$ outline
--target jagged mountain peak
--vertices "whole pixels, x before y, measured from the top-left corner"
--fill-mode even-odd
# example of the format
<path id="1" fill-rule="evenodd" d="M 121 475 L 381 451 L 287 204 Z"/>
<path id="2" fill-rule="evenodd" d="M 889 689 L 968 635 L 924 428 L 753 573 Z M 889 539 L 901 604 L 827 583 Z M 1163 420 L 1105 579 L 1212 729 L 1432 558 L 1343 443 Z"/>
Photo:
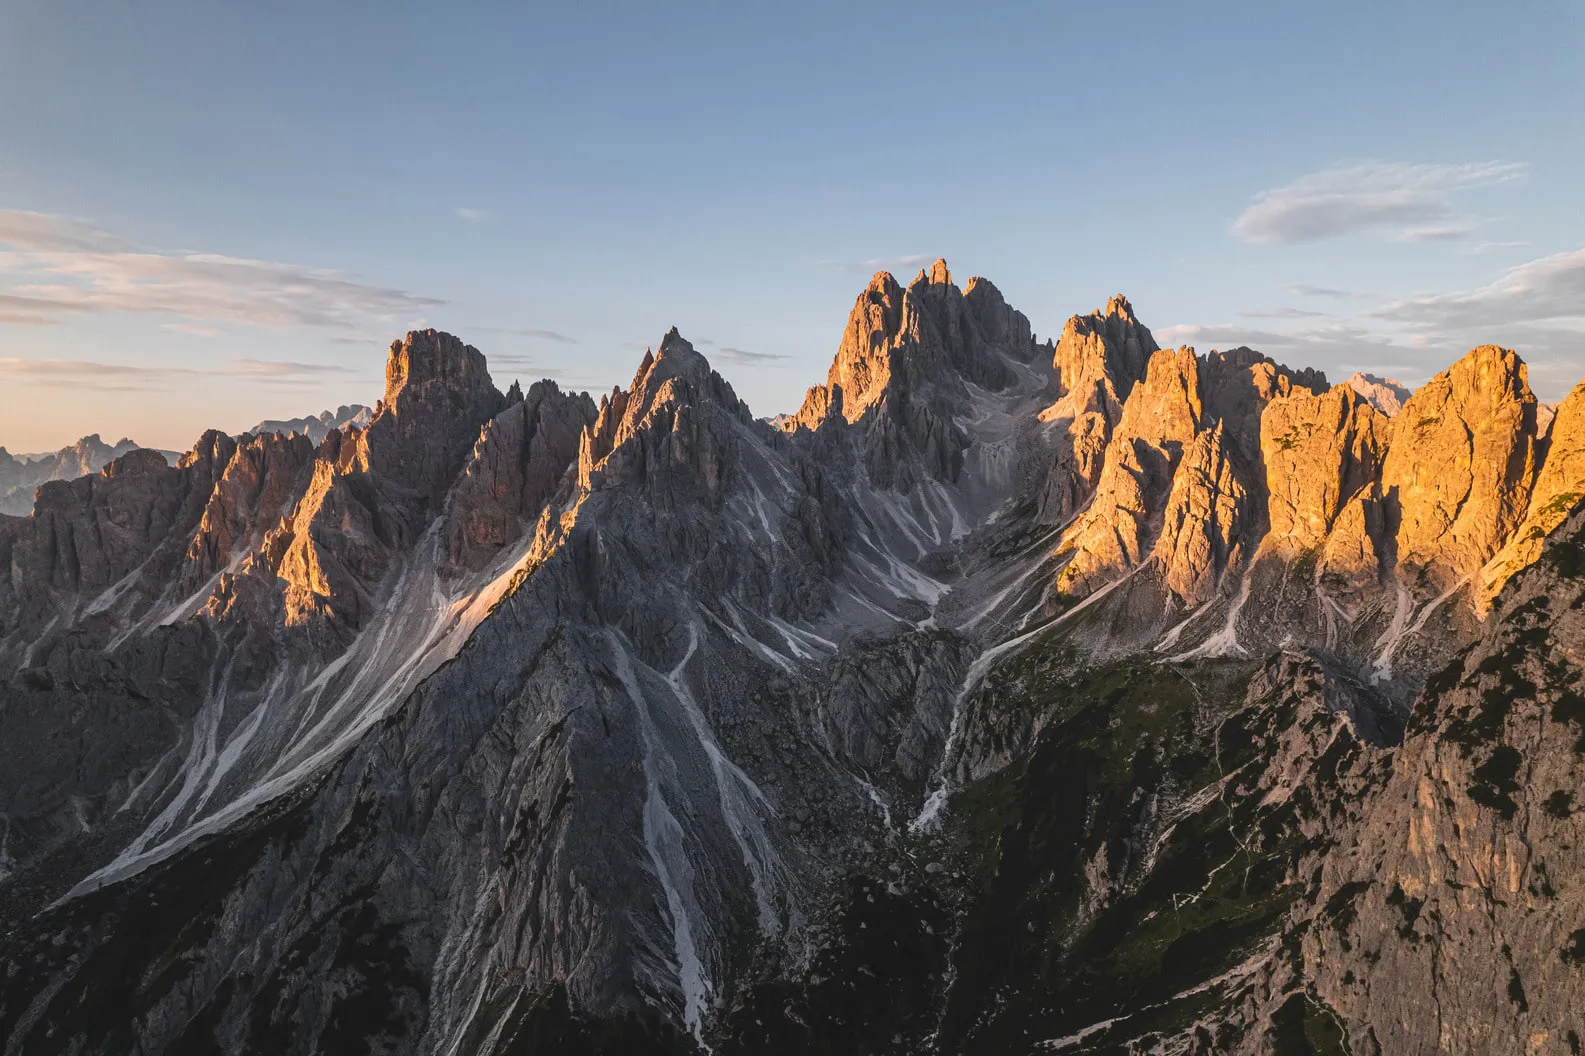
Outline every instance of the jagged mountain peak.
<path id="1" fill-rule="evenodd" d="M 1159 347 L 1149 329 L 1138 321 L 1127 298 L 1120 294 L 1113 296 L 1103 310 L 1070 317 L 1054 349 L 1052 359 L 1059 399 L 1042 415 L 1048 420 L 1077 417 L 1096 412 L 1114 424 L 1135 384 L 1144 379 L 1148 361 Z"/>
<path id="2" fill-rule="evenodd" d="M 962 402 L 965 382 L 993 391 L 1005 391 L 1019 373 L 1016 366 L 1033 359 L 1033 335 L 1026 317 L 1009 307 L 994 284 L 977 276 L 965 291 L 958 289 L 944 260 L 938 260 L 928 272 L 922 270 L 905 290 L 887 272 L 877 272 L 856 299 L 824 386 L 811 387 L 799 412 L 786 421 L 785 429 L 816 428 L 837 412 L 848 422 L 856 422 L 882 403 L 896 410 L 927 390 L 958 394 L 952 400 Z"/>
<path id="3" fill-rule="evenodd" d="M 937 258 L 928 270 L 922 269 L 910 285 L 910 289 L 921 286 L 952 286 L 953 282 L 948 265 L 944 258 Z"/>
<path id="4" fill-rule="evenodd" d="M 1390 418 L 1396 417 L 1412 394 L 1412 390 L 1395 379 L 1383 377 L 1364 372 L 1355 372 L 1347 381 L 1348 385 L 1370 402 L 1376 409 Z"/>
<path id="5" fill-rule="evenodd" d="M 0 513 L 24 517 L 33 509 L 36 489 L 47 483 L 68 481 L 99 473 L 108 463 L 129 452 L 140 449 L 138 444 L 127 438 L 122 438 L 113 445 L 105 443 L 98 432 L 80 438 L 71 444 L 51 452 L 13 456 L 7 452 L 0 452 Z"/>
<path id="6" fill-rule="evenodd" d="M 878 295 L 889 298 L 900 295 L 902 288 L 892 273 L 883 269 L 875 272 L 860 295 L 861 300 L 872 295 Z"/>
<path id="7" fill-rule="evenodd" d="M 673 327 L 668 330 L 657 351 L 647 348 L 629 389 L 614 388 L 600 399 L 595 416 L 582 431 L 579 444 L 577 482 L 586 491 L 595 486 L 595 472 L 615 450 L 642 431 L 657 412 L 673 417 L 703 404 L 713 405 L 740 422 L 752 421 L 751 411 L 736 395 L 730 384 L 711 368 L 709 360 Z"/>
<path id="8" fill-rule="evenodd" d="M 681 335 L 677 327 L 673 326 L 666 334 L 653 361 L 664 377 L 685 375 L 700 382 L 714 373 L 706 356 L 696 350 L 695 346 Z M 641 368 L 641 374 L 647 372 L 649 367 Z"/>
<path id="9" fill-rule="evenodd" d="M 386 388 L 383 403 L 390 407 L 405 399 L 409 401 L 426 399 L 439 389 L 471 400 L 495 389 L 489 379 L 486 359 L 480 351 L 451 334 L 431 329 L 410 331 L 403 339 L 392 342 L 386 366 Z"/>

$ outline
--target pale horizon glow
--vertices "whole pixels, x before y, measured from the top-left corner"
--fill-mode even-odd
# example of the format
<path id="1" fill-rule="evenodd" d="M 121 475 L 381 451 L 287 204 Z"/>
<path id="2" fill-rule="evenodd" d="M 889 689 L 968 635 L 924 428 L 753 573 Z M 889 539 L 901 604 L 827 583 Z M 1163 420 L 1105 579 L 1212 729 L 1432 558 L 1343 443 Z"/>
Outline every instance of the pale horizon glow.
<path id="1" fill-rule="evenodd" d="M 940 255 L 960 286 L 986 275 L 1045 337 L 1122 291 L 1163 345 L 1251 346 L 1293 366 L 1318 366 L 1336 383 L 1358 370 L 1418 385 L 1478 344 L 1518 349 L 1540 399 L 1557 401 L 1585 372 L 1585 137 L 1566 134 L 1585 104 L 1585 15 L 1570 3 L 1343 5 L 1314 9 L 1148 3 L 967 8 L 931 3 L 857 9 L 839 2 L 733 11 L 693 4 L 509 11 L 490 5 L 276 5 L 257 10 L 170 0 L 83 17 L 43 0 L 0 0 L 0 385 L 0 445 L 20 454 L 53 451 L 88 434 L 185 451 L 207 427 L 231 431 L 379 399 L 390 341 L 425 325 L 451 331 L 486 354 L 498 387 L 542 378 L 596 393 L 628 382 L 643 351 L 676 324 L 761 416 L 790 410 L 825 373 L 853 300 L 876 269 L 906 281 Z"/>

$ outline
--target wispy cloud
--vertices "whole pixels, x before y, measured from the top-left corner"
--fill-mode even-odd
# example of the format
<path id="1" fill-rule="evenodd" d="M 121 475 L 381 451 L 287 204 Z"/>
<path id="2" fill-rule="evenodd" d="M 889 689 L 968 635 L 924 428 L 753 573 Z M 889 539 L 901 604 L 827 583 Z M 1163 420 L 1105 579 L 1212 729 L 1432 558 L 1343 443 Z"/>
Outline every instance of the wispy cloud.
<path id="1" fill-rule="evenodd" d="M 453 213 L 461 220 L 471 223 L 478 223 L 492 218 L 493 214 L 487 210 L 476 208 L 458 206 L 453 208 Z"/>
<path id="2" fill-rule="evenodd" d="M 226 332 L 217 328 L 188 323 L 173 323 L 161 325 L 161 330 L 191 336 L 209 338 L 224 336 Z"/>
<path id="3" fill-rule="evenodd" d="M 1477 255 L 1500 251 L 1506 249 L 1527 247 L 1531 245 L 1529 241 L 1518 240 L 1514 241 L 1483 241 L 1475 243 L 1467 248 L 1465 252 L 1473 255 Z"/>
<path id="4" fill-rule="evenodd" d="M 1585 247 L 1532 260 L 1501 272 L 1490 282 L 1467 290 L 1415 295 L 1308 323 L 1302 313 L 1282 311 L 1240 313 L 1244 319 L 1273 319 L 1269 329 L 1235 323 L 1181 324 L 1154 330 L 1162 344 L 1187 343 L 1204 348 L 1247 345 L 1296 365 L 1320 365 L 1336 378 L 1358 369 L 1414 382 L 1432 376 L 1474 346 L 1492 342 L 1517 349 L 1529 366 L 1530 383 L 1542 399 L 1559 399 L 1585 374 Z M 1321 288 L 1288 287 L 1340 299 L 1353 295 Z M 1276 320 L 1292 320 L 1291 327 Z"/>
<path id="5" fill-rule="evenodd" d="M 132 249 L 126 241 L 82 220 L 59 215 L 22 210 L 0 209 L 0 243 L 22 250 L 50 252 L 118 252 Z"/>
<path id="6" fill-rule="evenodd" d="M 1367 367 L 1349 369 L 1383 369 L 1382 364 L 1408 362 L 1407 370 L 1412 373 L 1414 357 L 1390 335 L 1344 321 L 1289 331 L 1255 328 L 1232 323 L 1179 324 L 1152 331 L 1162 345 L 1189 344 L 1201 351 L 1246 346 L 1283 360 L 1296 367 L 1317 366 L 1335 370 L 1339 363 L 1362 363 Z"/>
<path id="7" fill-rule="evenodd" d="M 213 368 L 192 368 L 172 366 L 154 366 L 81 360 L 41 359 L 0 357 L 0 378 L 7 378 L 7 384 L 72 388 L 91 387 L 97 390 L 126 391 L 166 389 L 177 383 L 207 378 L 244 379 L 267 384 L 297 385 L 322 380 L 327 376 L 356 375 L 358 371 L 341 365 L 250 359 L 232 359 L 226 366 Z"/>
<path id="8" fill-rule="evenodd" d="M 71 313 L 160 313 L 204 323 L 226 323 L 273 329 L 304 327 L 347 329 L 375 321 L 409 318 L 444 302 L 394 289 L 365 284 L 338 272 L 287 263 L 137 246 L 79 219 L 0 208 L 0 283 L 10 282 L 10 290 L 0 294 L 0 320 L 36 325 L 57 322 Z"/>
<path id="9" fill-rule="evenodd" d="M 929 266 L 936 258 L 923 254 L 904 254 L 894 256 L 876 257 L 859 260 L 850 260 L 828 259 L 816 261 L 817 266 L 838 269 L 856 274 L 871 275 L 880 271 L 903 275 L 907 277 L 906 273 Z"/>
<path id="10" fill-rule="evenodd" d="M 534 357 L 519 354 L 507 353 L 495 353 L 487 355 L 487 363 L 490 368 L 505 367 L 512 369 L 537 369 L 539 365 L 538 360 Z"/>
<path id="11" fill-rule="evenodd" d="M 728 362 L 743 365 L 761 365 L 791 359 L 785 354 L 754 352 L 732 347 L 721 347 L 713 354 L 718 358 Z"/>
<path id="12" fill-rule="evenodd" d="M 1512 268 L 1492 282 L 1476 289 L 1393 301 L 1372 313 L 1377 317 L 1424 330 L 1443 332 L 1456 331 L 1481 333 L 1493 327 L 1533 324 L 1562 324 L 1565 331 L 1585 337 L 1585 248 L 1540 258 Z"/>
<path id="13" fill-rule="evenodd" d="M 1488 162 L 1452 165 L 1367 161 L 1342 164 L 1302 177 L 1290 184 L 1261 192 L 1232 225 L 1232 232 L 1247 242 L 1262 244 L 1289 244 L 1363 232 L 1401 241 L 1423 241 L 1462 237 L 1477 226 L 1480 220 L 1462 214 L 1453 203 L 1457 192 L 1518 180 L 1526 173 L 1526 165 L 1516 162 Z"/>
<path id="14" fill-rule="evenodd" d="M 233 368 L 229 373 L 239 374 L 251 377 L 277 379 L 301 376 L 355 375 L 361 372 L 338 364 L 310 363 L 239 358 L 232 361 Z"/>
<path id="15" fill-rule="evenodd" d="M 1281 307 L 1272 309 L 1257 311 L 1246 311 L 1237 313 L 1240 317 L 1259 319 L 1294 319 L 1324 317 L 1328 313 L 1287 307 Z"/>
<path id="16" fill-rule="evenodd" d="M 553 330 L 534 328 L 482 327 L 469 328 L 481 332 L 512 336 L 564 344 L 579 344 L 578 339 Z"/>
<path id="17" fill-rule="evenodd" d="M 1333 288 L 1302 283 L 1288 284 L 1282 288 L 1295 295 L 1336 299 L 1356 299 L 1367 298 L 1372 295 Z"/>

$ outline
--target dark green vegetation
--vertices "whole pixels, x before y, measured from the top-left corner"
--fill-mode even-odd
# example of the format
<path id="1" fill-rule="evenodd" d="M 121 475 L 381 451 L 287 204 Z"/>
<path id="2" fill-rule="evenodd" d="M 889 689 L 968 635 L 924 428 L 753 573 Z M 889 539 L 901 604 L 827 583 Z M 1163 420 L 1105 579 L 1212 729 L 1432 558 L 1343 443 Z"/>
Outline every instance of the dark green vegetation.
<path id="1" fill-rule="evenodd" d="M 827 943 L 798 981 L 761 984 L 736 998 L 711 1045 L 716 1056 L 836 1056 L 840 1054 L 918 1053 L 924 1050 L 926 1037 L 935 1029 L 947 964 L 953 918 L 936 891 L 925 884 L 905 879 L 899 872 L 883 871 L 883 878 L 850 877 L 842 884 Z"/>
<path id="2" fill-rule="evenodd" d="M 1259 664 L 1237 660 L 1168 665 L 1136 660 L 1079 673 L 1051 651 L 1033 650 L 995 673 L 977 700 L 981 709 L 1046 712 L 1049 717 L 1033 747 L 1014 764 L 964 791 L 952 805 L 961 858 L 973 879 L 954 961 L 955 978 L 940 1032 L 943 1050 L 988 1053 L 1027 1048 L 1034 1041 L 1071 1036 L 1115 1016 L 1117 1025 L 1090 1032 L 1068 1052 L 1112 1052 L 1122 1039 L 1184 1029 L 1227 998 L 1217 977 L 1236 985 L 1238 966 L 1270 945 L 1301 886 L 1293 878 L 1299 861 L 1315 847 L 1300 834 L 1298 820 L 1315 805 L 1308 785 L 1263 807 L 1265 775 L 1283 731 L 1298 724 L 1337 721 L 1323 713 L 1301 721 L 1299 696 L 1320 687 L 1319 669 L 1299 665 L 1297 685 L 1271 688 L 1264 698 L 1246 704 L 1246 691 Z M 1335 774 L 1358 743 L 1343 735 L 1308 763 L 1323 782 Z M 1322 1038 L 1312 1051 L 1330 1052 Z"/>
<path id="3" fill-rule="evenodd" d="M 460 1051 L 495 1056 L 606 1056 L 619 1053 L 631 1056 L 695 1056 L 699 1051 L 692 1039 L 683 1036 L 666 1024 L 630 1017 L 595 1020 L 576 1014 L 564 986 L 558 984 L 537 993 L 503 992 L 484 1004 L 474 1021 Z"/>
<path id="4" fill-rule="evenodd" d="M 207 970 L 200 957 L 209 934 L 223 923 L 223 893 L 240 884 L 264 857 L 296 842 L 304 834 L 299 814 L 282 805 L 248 829 L 210 840 L 126 882 L 88 895 L 42 914 L 26 937 L 0 940 L 0 961 L 9 967 L 0 984 L 0 1039 L 24 1039 L 24 1052 L 134 1052 L 138 1028 L 146 1026 L 173 997 L 184 998 L 196 975 Z M 233 995 L 229 982 L 195 1015 L 168 1028 L 168 1054 L 182 1056 L 225 1052 L 212 1030 Z M 58 976 L 69 958 L 79 965 L 67 985 L 50 994 L 47 981 Z"/>
<path id="5" fill-rule="evenodd" d="M 1335 1014 L 1308 995 L 1296 993 L 1289 997 L 1272 1017 L 1272 1041 L 1275 1051 L 1286 1056 L 1349 1056 L 1344 1030 Z"/>

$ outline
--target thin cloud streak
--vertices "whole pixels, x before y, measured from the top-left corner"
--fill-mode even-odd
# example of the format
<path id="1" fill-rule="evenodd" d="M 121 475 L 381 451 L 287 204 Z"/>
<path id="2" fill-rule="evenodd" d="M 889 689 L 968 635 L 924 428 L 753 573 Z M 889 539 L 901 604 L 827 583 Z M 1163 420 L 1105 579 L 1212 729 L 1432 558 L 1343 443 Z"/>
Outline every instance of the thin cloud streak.
<path id="1" fill-rule="evenodd" d="M 476 327 L 471 327 L 475 331 L 547 341 L 564 344 L 580 344 L 576 338 L 553 330 L 532 328 Z"/>
<path id="2" fill-rule="evenodd" d="M 1286 307 L 1281 307 L 1273 309 L 1260 311 L 1246 311 L 1237 313 L 1240 317 L 1256 319 L 1295 319 L 1324 317 L 1329 313 Z"/>
<path id="3" fill-rule="evenodd" d="M 91 387 L 97 390 L 124 391 L 165 389 L 176 383 L 205 379 L 243 379 L 266 384 L 297 385 L 339 376 L 355 376 L 364 372 L 336 364 L 323 364 L 241 358 L 232 360 L 226 368 L 207 369 L 166 366 L 155 367 L 81 360 L 35 359 L 0 357 L 0 378 L 7 378 L 9 384 L 48 387 Z"/>
<path id="4" fill-rule="evenodd" d="M 1516 181 L 1528 171 L 1524 164 L 1498 161 L 1453 165 L 1366 161 L 1339 165 L 1301 177 L 1290 184 L 1260 192 L 1231 226 L 1232 233 L 1246 242 L 1267 245 L 1285 245 L 1358 233 L 1371 233 L 1399 241 L 1428 241 L 1462 237 L 1481 223 L 1477 219 L 1463 215 L 1454 207 L 1453 198 L 1458 192 Z"/>
<path id="5" fill-rule="evenodd" d="M 1295 295 L 1336 299 L 1361 299 L 1372 298 L 1372 294 L 1358 293 L 1340 289 L 1301 283 L 1284 285 L 1283 289 Z"/>
<path id="6" fill-rule="evenodd" d="M 784 354 L 754 352 L 732 347 L 721 347 L 713 354 L 718 358 L 727 362 L 743 365 L 762 365 L 787 360 L 792 357 Z"/>
<path id="7" fill-rule="evenodd" d="M 1375 317 L 1431 331 L 1479 330 L 1506 325 L 1567 322 L 1569 332 L 1585 333 L 1585 248 L 1546 256 L 1509 269 L 1496 280 L 1478 289 L 1394 301 L 1370 313 Z"/>
<path id="8" fill-rule="evenodd" d="M 929 266 L 937 258 L 924 254 L 907 254 L 894 256 L 869 258 L 862 260 L 846 260 L 828 259 L 816 261 L 817 266 L 838 269 L 855 274 L 872 275 L 883 270 L 893 274 L 904 273 Z"/>
<path id="9" fill-rule="evenodd" d="M 229 323 L 276 330 L 305 327 L 345 330 L 420 313 L 445 302 L 399 290 L 363 284 L 338 272 L 279 262 L 200 253 L 160 251 L 134 245 L 78 219 L 0 208 L 0 244 L 10 249 L 0 253 L 0 281 L 10 277 L 11 291 L 0 294 L 0 312 L 29 323 L 58 322 L 65 314 L 160 313 L 202 323 Z"/>

